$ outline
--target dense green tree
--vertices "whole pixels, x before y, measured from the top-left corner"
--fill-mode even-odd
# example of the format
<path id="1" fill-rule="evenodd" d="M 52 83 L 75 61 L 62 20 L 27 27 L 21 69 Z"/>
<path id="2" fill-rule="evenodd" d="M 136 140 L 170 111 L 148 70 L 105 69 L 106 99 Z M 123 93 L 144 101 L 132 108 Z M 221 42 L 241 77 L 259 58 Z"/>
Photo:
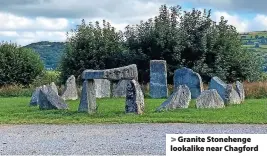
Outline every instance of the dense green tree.
<path id="1" fill-rule="evenodd" d="M 114 27 L 111 26 L 109 22 L 103 21 L 103 27 L 101 27 L 98 21 L 94 24 L 90 23 L 86 24 L 84 19 L 81 24 L 82 25 L 78 25 L 77 28 L 68 33 L 67 44 L 65 49 L 65 53 L 63 55 L 61 63 L 61 76 L 64 81 L 69 75 L 74 75 L 79 78 L 80 74 L 86 69 L 105 69 L 112 68 L 120 66 L 123 62 L 128 61 L 123 59 L 127 52 L 124 52 L 122 44 L 123 40 L 122 32 L 116 32 Z"/>
<path id="2" fill-rule="evenodd" d="M 40 59 L 40 57 L 33 50 L 25 48 L 20 47 L 15 44 L 2 42 L 4 43 L 0 43 L 0 86 L 7 85 L 17 84 L 28 85 L 42 72 L 43 68 L 44 68 L 43 63 Z"/>
<path id="3" fill-rule="evenodd" d="M 199 73 L 204 79 L 204 81 L 208 81 L 213 76 L 218 76 L 222 79 L 231 82 L 239 80 L 251 79 L 257 77 L 260 65 L 253 53 L 246 51 L 242 47 L 239 35 L 234 27 L 228 24 L 226 20 L 222 17 L 220 22 L 218 24 L 210 19 L 211 11 L 201 11 L 194 9 L 182 12 L 180 6 L 171 7 L 168 9 L 166 5 L 160 7 L 159 15 L 145 22 L 142 21 L 137 25 L 127 27 L 125 33 L 127 47 L 132 51 L 138 54 L 138 56 L 142 56 L 142 59 L 136 58 L 136 63 L 138 64 L 140 80 L 145 82 L 149 82 L 149 60 L 154 59 L 163 59 L 167 61 L 168 67 L 168 82 L 171 84 L 174 70 L 181 67 L 188 67 Z M 244 68 L 249 61 L 251 66 L 252 67 Z"/>

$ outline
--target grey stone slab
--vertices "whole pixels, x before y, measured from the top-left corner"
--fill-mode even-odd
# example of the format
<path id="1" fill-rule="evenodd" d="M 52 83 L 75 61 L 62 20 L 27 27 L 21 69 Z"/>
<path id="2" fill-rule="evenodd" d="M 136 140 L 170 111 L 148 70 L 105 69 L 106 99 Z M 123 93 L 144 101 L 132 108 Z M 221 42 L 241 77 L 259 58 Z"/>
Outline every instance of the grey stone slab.
<path id="1" fill-rule="evenodd" d="M 138 80 L 138 75 L 137 66 L 134 64 L 131 65 L 117 68 L 101 70 L 85 70 L 82 74 L 82 78 L 85 79 L 105 79 L 114 80 L 129 79 L 129 80 L 133 79 Z"/>
<path id="2" fill-rule="evenodd" d="M 168 97 L 167 79 L 167 72 L 166 61 L 164 60 L 151 60 L 150 63 L 150 88 L 149 86 L 150 96 L 152 98 L 164 98 Z"/>
<path id="3" fill-rule="evenodd" d="M 78 94 L 77 89 L 75 76 L 73 75 L 71 76 L 70 76 L 67 80 L 65 84 L 65 88 L 63 93 L 61 97 L 65 100 L 77 100 L 78 98 Z"/>
<path id="4" fill-rule="evenodd" d="M 177 87 L 179 88 L 175 90 L 167 100 L 162 103 L 160 107 L 157 108 L 157 111 L 167 110 L 171 110 L 181 108 L 188 108 L 189 105 L 191 100 L 191 93 L 189 88 L 185 85 L 181 85 Z"/>
<path id="5" fill-rule="evenodd" d="M 215 89 L 210 89 L 212 90 L 207 90 L 203 91 L 199 97 L 197 98 L 196 103 L 196 107 L 199 108 L 223 108 L 225 107 L 223 99 L 222 99 Z"/>
<path id="6" fill-rule="evenodd" d="M 145 106 L 144 100 L 144 96 L 140 86 L 138 82 L 134 80 L 132 80 L 128 82 L 127 87 L 126 98 L 126 102 L 125 109 L 126 113 L 131 113 L 142 114 L 144 110 Z"/>
<path id="7" fill-rule="evenodd" d="M 241 102 L 240 98 L 238 94 L 234 88 L 233 88 L 231 84 L 227 84 L 221 80 L 221 79 L 217 77 L 213 77 L 210 82 L 209 85 L 209 89 L 213 89 L 217 90 L 218 94 L 220 95 L 223 100 L 225 104 L 240 104 Z"/>
<path id="8" fill-rule="evenodd" d="M 31 101 L 30 102 L 29 106 L 37 106 L 38 105 L 39 97 L 40 89 L 43 87 L 36 87 L 35 91 L 32 93 Z"/>
<path id="9" fill-rule="evenodd" d="M 40 90 L 39 97 L 39 102 L 38 100 L 39 106 L 39 108 L 42 110 L 59 109 L 68 109 L 68 107 L 64 100 L 50 87 L 43 86 Z"/>
<path id="10" fill-rule="evenodd" d="M 57 96 L 58 94 L 58 89 L 54 82 L 53 82 L 49 85 L 53 91 L 56 92 Z"/>
<path id="11" fill-rule="evenodd" d="M 101 98 L 110 97 L 111 91 L 110 92 L 111 85 L 110 81 L 106 79 L 94 79 L 95 83 L 96 94 L 96 98 Z"/>
<path id="12" fill-rule="evenodd" d="M 199 74 L 188 68 L 184 68 L 186 67 L 179 69 L 175 70 L 174 74 L 174 78 L 173 80 L 174 84 L 174 88 L 176 88 L 180 85 L 185 85 L 189 87 L 191 93 L 191 97 L 192 99 L 196 99 L 201 93 L 203 90 L 203 85 L 201 76 Z"/>
<path id="13" fill-rule="evenodd" d="M 80 112 L 86 112 L 90 114 L 96 112 L 97 105 L 96 104 L 96 96 L 94 80 L 84 80 L 82 90 L 81 96 L 80 103 L 78 110 Z"/>
<path id="14" fill-rule="evenodd" d="M 236 90 L 235 90 L 231 84 L 227 84 L 225 97 L 226 103 L 227 104 L 240 104 L 241 102 L 240 96 L 239 95 Z"/>
<path id="15" fill-rule="evenodd" d="M 126 91 L 127 85 L 130 80 L 122 80 L 118 81 L 112 82 L 112 96 L 117 98 L 122 97 L 126 97 Z"/>
<path id="16" fill-rule="evenodd" d="M 236 90 L 239 95 L 240 98 L 243 103 L 245 100 L 245 92 L 243 83 L 239 82 L 241 81 L 236 81 Z"/>

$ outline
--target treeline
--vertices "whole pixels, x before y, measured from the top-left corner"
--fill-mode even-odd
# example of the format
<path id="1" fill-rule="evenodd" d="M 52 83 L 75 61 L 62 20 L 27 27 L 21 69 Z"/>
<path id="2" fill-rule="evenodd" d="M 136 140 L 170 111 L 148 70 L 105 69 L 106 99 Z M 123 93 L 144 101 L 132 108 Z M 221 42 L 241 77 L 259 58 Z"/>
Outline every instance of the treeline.
<path id="1" fill-rule="evenodd" d="M 211 11 L 203 11 L 192 9 L 192 11 L 182 11 L 181 6 L 173 6 L 169 8 L 165 5 L 162 5 L 159 10 L 159 15 L 146 21 L 142 21 L 138 24 L 134 25 L 128 25 L 124 31 L 115 31 L 115 28 L 109 23 L 104 20 L 101 28 L 98 21 L 93 24 L 91 21 L 88 25 L 83 19 L 81 24 L 75 29 L 70 32 L 72 35 L 68 36 L 67 43 L 67 47 L 61 63 L 62 78 L 65 79 L 70 75 L 74 74 L 78 78 L 84 69 L 104 69 L 117 67 L 132 64 L 137 64 L 139 72 L 139 81 L 143 83 L 149 82 L 149 60 L 158 59 L 166 60 L 168 65 L 168 83 L 172 82 L 173 73 L 177 68 L 188 67 L 199 73 L 207 81 L 213 76 L 218 76 L 225 81 L 232 82 L 236 80 L 246 80 L 253 81 L 259 78 L 261 70 L 261 59 L 248 50 L 242 48 L 239 35 L 234 26 L 228 24 L 224 17 L 221 17 L 221 21 L 217 23 L 211 19 Z"/>

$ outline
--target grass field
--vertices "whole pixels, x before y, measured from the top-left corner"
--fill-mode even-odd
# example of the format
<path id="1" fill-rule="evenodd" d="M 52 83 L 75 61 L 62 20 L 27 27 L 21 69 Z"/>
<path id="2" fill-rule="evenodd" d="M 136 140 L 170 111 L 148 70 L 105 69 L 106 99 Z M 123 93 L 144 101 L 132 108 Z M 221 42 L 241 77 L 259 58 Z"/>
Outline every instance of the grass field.
<path id="1" fill-rule="evenodd" d="M 97 113 L 91 115 L 84 113 L 78 113 L 77 110 L 79 101 L 68 101 L 69 106 L 69 110 L 61 111 L 63 110 L 51 110 L 41 111 L 36 107 L 28 107 L 28 104 L 31 98 L 25 97 L 20 97 L 18 98 L 0 98 L 0 124 L 32 124 L 41 123 L 52 124 L 94 123 L 185 123 L 244 123 L 267 124 L 267 99 L 260 99 L 256 100 L 252 99 L 246 101 L 244 104 L 240 105 L 230 106 L 223 109 L 219 109 L 215 110 L 211 109 L 204 109 L 200 110 L 195 108 L 194 101 L 190 104 L 190 108 L 158 113 L 154 111 L 165 99 L 145 99 L 146 109 L 144 115 L 124 114 L 124 106 L 125 99 L 99 99 L 97 100 L 99 107 Z"/>

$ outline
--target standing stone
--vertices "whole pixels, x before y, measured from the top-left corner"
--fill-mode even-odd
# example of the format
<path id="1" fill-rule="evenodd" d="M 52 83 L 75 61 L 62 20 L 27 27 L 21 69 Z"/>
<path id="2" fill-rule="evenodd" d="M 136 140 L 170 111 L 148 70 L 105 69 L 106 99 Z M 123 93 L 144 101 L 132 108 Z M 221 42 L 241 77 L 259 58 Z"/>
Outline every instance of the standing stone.
<path id="1" fill-rule="evenodd" d="M 157 107 L 157 111 L 166 110 L 170 110 L 180 108 L 188 108 L 189 105 L 191 100 L 191 93 L 189 88 L 185 85 L 180 85 L 177 90 L 176 88 L 175 90 L 167 100 L 163 103 L 162 104 L 158 109 Z"/>
<path id="2" fill-rule="evenodd" d="M 110 97 L 110 81 L 106 79 L 94 79 L 95 83 L 96 94 L 96 98 L 99 98 Z"/>
<path id="3" fill-rule="evenodd" d="M 68 109 L 68 107 L 64 100 L 59 96 L 58 95 L 52 88 L 53 87 L 48 87 L 44 86 L 40 89 L 39 98 L 39 108 L 42 110 L 59 109 Z"/>
<path id="4" fill-rule="evenodd" d="M 82 90 L 80 104 L 78 110 L 80 112 L 86 112 L 90 114 L 96 112 L 96 96 L 94 80 L 92 79 L 90 80 L 84 80 Z"/>
<path id="5" fill-rule="evenodd" d="M 112 86 L 112 96 L 117 98 L 120 97 L 126 97 L 126 91 L 127 85 L 130 80 L 122 80 L 118 81 L 113 81 Z"/>
<path id="6" fill-rule="evenodd" d="M 76 80 L 74 75 L 73 75 L 69 77 L 66 82 L 64 91 L 62 96 L 61 97 L 65 100 L 77 100 L 78 98 L 78 96 L 76 84 Z"/>
<path id="7" fill-rule="evenodd" d="M 237 93 L 238 93 L 240 98 L 243 103 L 245 99 L 245 94 L 244 87 L 242 83 L 238 81 L 236 81 L 236 87 Z"/>
<path id="8" fill-rule="evenodd" d="M 144 96 L 140 86 L 138 82 L 134 80 L 130 80 L 127 85 L 126 100 L 126 105 L 125 107 L 126 113 L 131 113 L 142 114 L 144 110 Z"/>
<path id="9" fill-rule="evenodd" d="M 168 97 L 167 79 L 167 75 L 166 62 L 165 60 L 151 60 L 150 63 L 150 97 L 155 98 L 164 98 Z"/>
<path id="10" fill-rule="evenodd" d="M 236 90 L 235 90 L 231 84 L 227 84 L 226 88 L 226 92 L 225 97 L 226 95 L 225 100 L 226 98 L 226 104 L 239 104 L 241 103 L 241 99 L 239 95 Z"/>
<path id="11" fill-rule="evenodd" d="M 58 91 L 57 87 L 53 81 L 49 86 L 50 88 L 51 86 L 51 88 L 55 93 L 56 91 L 57 96 L 58 95 Z"/>
<path id="12" fill-rule="evenodd" d="M 203 85 L 201 76 L 199 74 L 188 68 L 185 68 L 185 67 L 181 69 L 177 69 L 174 73 L 174 88 L 176 88 L 180 85 L 185 85 L 189 87 L 191 93 L 191 97 L 192 99 L 196 99 L 201 93 L 203 90 Z"/>
<path id="13" fill-rule="evenodd" d="M 38 105 L 40 89 L 43 87 L 37 87 L 33 93 L 31 98 L 30 105 L 31 106 L 37 106 Z"/>
<path id="14" fill-rule="evenodd" d="M 217 90 L 218 94 L 220 95 L 223 100 L 225 104 L 240 104 L 241 102 L 240 98 L 238 94 L 232 86 L 232 85 L 224 83 L 221 79 L 217 77 L 213 77 L 210 82 L 209 85 L 209 89 L 213 89 Z"/>
<path id="15" fill-rule="evenodd" d="M 225 106 L 224 107 L 224 102 L 222 98 L 220 96 L 215 89 L 210 89 L 212 90 L 207 90 L 203 91 L 199 97 L 197 98 L 196 103 L 196 107 L 199 108 L 224 108 Z"/>

